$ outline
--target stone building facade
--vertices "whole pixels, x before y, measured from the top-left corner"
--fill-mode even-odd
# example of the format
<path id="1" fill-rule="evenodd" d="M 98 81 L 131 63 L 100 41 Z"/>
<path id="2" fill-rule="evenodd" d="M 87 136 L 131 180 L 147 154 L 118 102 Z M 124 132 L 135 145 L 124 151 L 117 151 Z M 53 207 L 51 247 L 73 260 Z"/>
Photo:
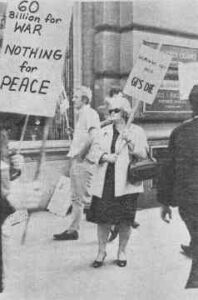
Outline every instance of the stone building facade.
<path id="1" fill-rule="evenodd" d="M 178 1 L 160 1 L 148 0 L 134 1 L 106 1 L 80 2 L 78 13 L 78 35 L 81 30 L 81 40 L 78 44 L 78 57 L 74 56 L 74 64 L 80 65 L 77 74 L 83 84 L 91 87 L 94 93 L 94 106 L 96 109 L 102 105 L 105 98 L 112 87 L 118 87 L 123 88 L 136 59 L 139 49 L 143 43 L 154 48 L 160 46 L 160 50 L 171 55 L 172 60 L 155 100 L 152 106 L 141 104 L 136 117 L 136 121 L 144 128 L 148 137 L 151 153 L 160 161 L 166 158 L 166 151 L 169 137 L 172 130 L 183 121 L 191 117 L 191 111 L 187 99 L 181 101 L 179 90 L 179 63 L 198 62 L 198 20 L 197 15 L 198 7 L 198 3 L 184 0 Z M 149 199 L 155 199 L 155 183 L 151 182 L 145 182 L 146 192 L 141 200 L 141 207 L 147 206 Z M 75 36 L 74 38 L 74 49 L 75 47 Z"/>
<path id="2" fill-rule="evenodd" d="M 94 105 L 96 108 L 102 104 L 104 99 L 108 94 L 112 86 L 117 86 L 123 88 L 134 63 L 141 45 L 144 43 L 154 48 L 161 44 L 161 51 L 168 53 L 172 56 L 172 61 L 161 87 L 152 106 L 142 105 L 139 110 L 137 120 L 145 129 L 150 140 L 150 142 L 157 146 L 163 145 L 163 140 L 167 140 L 172 129 L 179 123 L 191 116 L 190 108 L 186 99 L 185 101 L 180 100 L 179 89 L 178 66 L 179 62 L 197 62 L 198 58 L 198 22 L 196 11 L 198 4 L 189 5 L 188 1 L 140 1 L 112 2 L 107 1 L 103 2 L 85 2 L 81 3 L 81 29 L 82 35 L 81 52 L 82 80 L 83 84 L 90 86 L 94 92 Z"/>

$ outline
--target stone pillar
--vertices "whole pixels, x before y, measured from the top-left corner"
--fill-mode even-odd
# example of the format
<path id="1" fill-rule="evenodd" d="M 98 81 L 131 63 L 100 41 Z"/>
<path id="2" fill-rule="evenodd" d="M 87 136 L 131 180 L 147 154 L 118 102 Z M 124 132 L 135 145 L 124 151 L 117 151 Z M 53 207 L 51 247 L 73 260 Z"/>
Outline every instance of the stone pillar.
<path id="1" fill-rule="evenodd" d="M 83 58 L 82 69 L 83 83 L 93 87 L 94 96 L 95 100 L 94 104 L 96 108 L 103 103 L 105 96 L 108 96 L 110 89 L 116 86 L 122 88 L 128 76 L 133 64 L 133 54 L 132 13 L 132 2 L 128 1 L 129 2 L 84 2 L 82 5 L 82 45 L 83 50 L 82 54 Z"/>
<path id="2" fill-rule="evenodd" d="M 82 24 L 82 84 L 87 86 L 91 88 L 93 91 L 94 85 L 94 79 L 95 79 L 93 67 L 94 63 L 94 37 L 95 33 L 94 24 L 94 3 L 90 2 L 82 2 L 82 16 L 81 20 Z M 95 107 L 95 102 L 93 98 L 93 104 Z"/>

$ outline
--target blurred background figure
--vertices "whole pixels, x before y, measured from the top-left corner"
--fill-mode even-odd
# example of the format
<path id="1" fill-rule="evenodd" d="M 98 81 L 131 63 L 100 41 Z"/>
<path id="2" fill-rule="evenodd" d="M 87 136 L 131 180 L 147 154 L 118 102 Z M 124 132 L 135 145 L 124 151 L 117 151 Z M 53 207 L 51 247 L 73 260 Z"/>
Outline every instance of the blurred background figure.
<path id="1" fill-rule="evenodd" d="M 0 290 L 2 293 L 3 287 L 3 269 L 2 246 L 2 226 L 7 217 L 12 214 L 16 210 L 14 208 L 8 200 L 10 191 L 10 181 L 15 179 L 21 174 L 21 170 L 23 166 L 24 161 L 22 156 L 18 154 L 17 155 L 15 151 L 11 151 L 9 156 L 8 139 L 8 134 L 6 129 L 1 125 L 0 126 L 0 181 L 0 188 L 1 186 L 0 193 Z"/>
<path id="2" fill-rule="evenodd" d="M 192 255 L 192 265 L 190 274 L 185 288 L 198 288 L 198 85 L 195 85 L 190 92 L 189 99 L 193 113 L 193 119 L 186 121 L 181 125 L 175 129 L 173 131 L 170 137 L 168 151 L 168 156 L 166 162 L 163 167 L 158 189 L 158 200 L 162 205 L 161 217 L 167 223 L 172 216 L 170 206 L 178 206 L 180 215 L 185 224 L 190 236 L 190 242 L 189 246 L 185 245 L 181 245 L 183 251 L 188 255 Z"/>
<path id="3" fill-rule="evenodd" d="M 13 226 L 27 220 L 28 218 L 28 210 L 32 208 L 38 207 L 38 205 L 41 201 L 41 195 L 42 197 L 41 188 L 39 182 L 31 182 L 25 185 L 14 180 L 20 176 L 24 166 L 24 160 L 22 155 L 17 153 L 15 149 L 9 149 L 9 139 L 7 127 L 1 124 L 0 125 L 0 290 L 2 293 L 4 286 L 3 287 L 4 279 L 4 271 L 6 256 L 5 250 L 2 246 L 2 242 L 5 241 L 2 237 L 5 237 L 5 231 L 10 232 L 10 226 Z M 25 226 L 24 231 L 25 234 L 26 228 L 26 223 L 24 222 Z"/>

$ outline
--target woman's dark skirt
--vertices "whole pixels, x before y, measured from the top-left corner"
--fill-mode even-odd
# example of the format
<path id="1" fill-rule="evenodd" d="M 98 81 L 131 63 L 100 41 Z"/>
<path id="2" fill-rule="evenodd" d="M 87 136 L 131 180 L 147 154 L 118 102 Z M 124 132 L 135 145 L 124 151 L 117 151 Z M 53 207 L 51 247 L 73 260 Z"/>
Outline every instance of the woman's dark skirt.
<path id="1" fill-rule="evenodd" d="M 107 223 L 112 225 L 116 225 L 122 223 L 126 223 L 130 225 L 132 225 L 134 221 L 137 208 L 137 202 L 138 194 L 129 194 L 120 197 L 108 198 L 109 199 L 102 198 L 102 199 L 95 196 L 93 196 L 90 208 L 87 212 L 87 221 L 99 224 L 100 223 Z"/>
<path id="2" fill-rule="evenodd" d="M 109 163 L 106 171 L 103 192 L 101 199 L 93 195 L 92 202 L 90 208 L 87 212 L 87 220 L 91 222 L 98 223 L 106 223 L 110 224 L 115 225 L 122 223 L 126 223 L 132 225 L 134 220 L 137 207 L 137 200 L 138 194 L 129 194 L 118 197 L 115 197 L 115 164 Z M 115 153 L 115 144 L 119 134 L 114 125 L 113 130 L 113 136 L 111 146 L 111 153 Z"/>

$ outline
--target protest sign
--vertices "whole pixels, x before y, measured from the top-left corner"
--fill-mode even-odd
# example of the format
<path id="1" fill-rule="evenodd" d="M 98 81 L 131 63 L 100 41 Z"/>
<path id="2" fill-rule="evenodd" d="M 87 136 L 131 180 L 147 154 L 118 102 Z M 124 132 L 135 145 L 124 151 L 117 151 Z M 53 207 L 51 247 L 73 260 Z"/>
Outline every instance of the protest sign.
<path id="1" fill-rule="evenodd" d="M 147 46 L 142 45 L 139 52 L 136 63 L 131 72 L 128 79 L 123 91 L 127 95 L 131 96 L 136 100 L 145 102 L 151 104 L 154 100 L 156 96 L 158 90 L 168 68 L 169 64 L 171 60 L 171 56 Z"/>
<path id="2" fill-rule="evenodd" d="M 190 92 L 192 88 L 195 84 L 198 84 L 198 64 L 197 62 L 193 62 L 185 63 L 179 62 L 178 66 L 179 82 L 180 100 L 187 100 L 189 96 Z"/>
<path id="3" fill-rule="evenodd" d="M 54 116 L 56 104 L 62 85 L 62 71 L 64 59 L 68 38 L 72 7 L 72 3 L 64 0 L 41 0 L 37 1 L 27 0 L 9 0 L 6 15 L 6 25 L 3 40 L 3 46 L 1 50 L 0 63 L 0 111 L 43 116 L 50 117 Z"/>

